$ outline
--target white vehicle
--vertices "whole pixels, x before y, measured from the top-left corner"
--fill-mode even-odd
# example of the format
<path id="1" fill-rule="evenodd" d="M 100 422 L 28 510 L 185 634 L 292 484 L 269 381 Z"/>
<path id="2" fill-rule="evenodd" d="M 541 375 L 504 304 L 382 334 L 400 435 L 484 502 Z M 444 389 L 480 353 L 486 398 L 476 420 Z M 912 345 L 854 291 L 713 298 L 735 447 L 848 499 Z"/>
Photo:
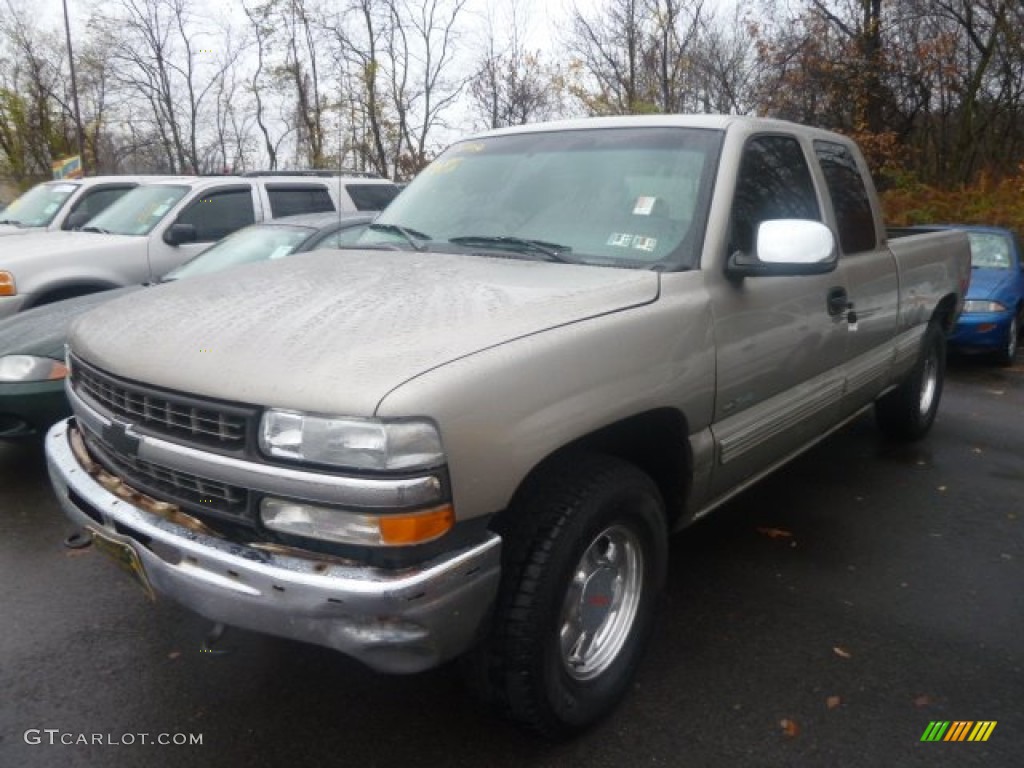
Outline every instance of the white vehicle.
<path id="1" fill-rule="evenodd" d="M 24 309 L 75 296 L 153 280 L 205 250 L 216 241 L 249 224 L 285 215 L 331 211 L 380 210 L 399 192 L 392 182 L 380 178 L 307 175 L 258 174 L 249 176 L 171 177 L 135 188 L 92 219 L 79 231 L 41 233 L 0 243 L 0 317 L 10 316 Z"/>
<path id="2" fill-rule="evenodd" d="M 36 185 L 14 200 L 4 209 L 0 209 L 0 237 L 29 234 L 38 232 L 68 230 L 82 225 L 122 196 L 142 183 L 161 180 L 165 176 L 101 176 L 44 182 Z"/>

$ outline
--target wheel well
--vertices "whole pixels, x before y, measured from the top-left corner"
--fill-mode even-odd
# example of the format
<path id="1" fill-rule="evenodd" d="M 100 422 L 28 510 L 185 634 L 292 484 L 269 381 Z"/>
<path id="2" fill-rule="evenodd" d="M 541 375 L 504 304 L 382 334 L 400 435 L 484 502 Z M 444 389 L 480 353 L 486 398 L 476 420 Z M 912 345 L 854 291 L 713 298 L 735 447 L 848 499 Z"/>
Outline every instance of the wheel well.
<path id="1" fill-rule="evenodd" d="M 112 289 L 116 286 L 97 284 L 78 284 L 74 285 L 68 285 L 46 291 L 32 301 L 28 308 L 48 304 L 67 299 Z"/>
<path id="2" fill-rule="evenodd" d="M 648 474 L 659 488 L 666 505 L 669 530 L 683 513 L 692 478 L 693 462 L 688 438 L 689 432 L 685 416 L 677 410 L 665 408 L 639 414 L 599 429 L 573 441 L 539 463 L 531 472 L 531 476 L 542 469 L 554 458 L 580 452 L 598 453 L 619 458 L 632 464 Z"/>
<path id="3" fill-rule="evenodd" d="M 954 316 L 957 301 L 957 297 L 951 294 L 944 297 L 939 303 L 934 312 L 932 317 L 933 321 L 938 323 L 945 333 L 951 333 L 955 327 Z"/>

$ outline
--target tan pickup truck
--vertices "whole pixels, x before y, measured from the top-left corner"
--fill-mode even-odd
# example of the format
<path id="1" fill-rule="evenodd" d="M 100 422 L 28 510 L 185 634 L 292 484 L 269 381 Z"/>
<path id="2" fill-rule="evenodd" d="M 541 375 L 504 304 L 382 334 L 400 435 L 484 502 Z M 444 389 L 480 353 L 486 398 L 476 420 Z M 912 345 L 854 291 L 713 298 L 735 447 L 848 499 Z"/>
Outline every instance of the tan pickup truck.
<path id="1" fill-rule="evenodd" d="M 354 252 L 313 254 L 191 283 L 159 287 L 106 304 L 80 319 L 71 332 L 68 393 L 75 415 L 48 433 L 47 450 L 53 484 L 67 515 L 128 566 L 152 593 L 172 598 L 216 622 L 330 646 L 384 672 L 416 672 L 464 655 L 469 679 L 484 698 L 526 726 L 551 735 L 572 734 L 606 714 L 627 690 L 649 633 L 666 567 L 669 537 L 872 406 L 883 432 L 896 439 L 921 439 L 935 420 L 943 384 L 945 335 L 957 320 L 970 273 L 967 237 L 949 230 L 888 241 L 873 186 L 857 147 L 843 136 L 782 122 L 736 117 L 663 116 L 585 120 L 496 131 L 456 143 L 414 181 L 375 223 Z"/>

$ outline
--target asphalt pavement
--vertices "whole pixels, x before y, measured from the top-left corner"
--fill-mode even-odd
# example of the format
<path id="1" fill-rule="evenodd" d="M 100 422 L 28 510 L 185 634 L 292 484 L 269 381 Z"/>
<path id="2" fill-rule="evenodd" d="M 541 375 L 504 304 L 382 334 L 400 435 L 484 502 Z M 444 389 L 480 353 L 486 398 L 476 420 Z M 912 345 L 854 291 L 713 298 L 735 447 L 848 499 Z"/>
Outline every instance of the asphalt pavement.
<path id="1" fill-rule="evenodd" d="M 233 630 L 209 653 L 202 646 L 210 624 L 164 600 L 151 605 L 138 587 L 98 551 L 66 549 L 61 542 L 71 530 L 52 497 L 39 447 L 0 445 L 0 767 L 14 766 L 284 766 L 551 766 L 1024 766 L 1024 354 L 1015 368 L 1003 369 L 975 360 L 952 361 L 938 422 L 920 445 L 896 447 L 883 443 L 867 415 L 673 540 L 668 584 L 656 634 L 633 690 L 613 716 L 573 742 L 544 743 L 485 712 L 463 692 L 455 665 L 410 677 L 382 677 L 329 650 Z M 932 721 L 995 721 L 987 742 L 922 742 Z"/>

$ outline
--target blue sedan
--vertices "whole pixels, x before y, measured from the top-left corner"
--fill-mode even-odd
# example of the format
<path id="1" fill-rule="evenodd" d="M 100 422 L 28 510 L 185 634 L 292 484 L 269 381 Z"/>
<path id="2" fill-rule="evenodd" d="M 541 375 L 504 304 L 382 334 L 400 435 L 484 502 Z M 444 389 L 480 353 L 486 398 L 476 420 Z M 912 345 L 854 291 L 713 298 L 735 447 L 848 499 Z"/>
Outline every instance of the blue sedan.
<path id="1" fill-rule="evenodd" d="M 962 315 L 949 339 L 950 348 L 969 353 L 989 353 L 1004 365 L 1012 365 L 1017 351 L 1021 324 L 1024 320 L 1024 273 L 1022 269 L 1020 243 L 1014 233 L 1007 229 L 992 227 L 964 227 L 970 240 L 972 268 L 970 282 Z"/>

